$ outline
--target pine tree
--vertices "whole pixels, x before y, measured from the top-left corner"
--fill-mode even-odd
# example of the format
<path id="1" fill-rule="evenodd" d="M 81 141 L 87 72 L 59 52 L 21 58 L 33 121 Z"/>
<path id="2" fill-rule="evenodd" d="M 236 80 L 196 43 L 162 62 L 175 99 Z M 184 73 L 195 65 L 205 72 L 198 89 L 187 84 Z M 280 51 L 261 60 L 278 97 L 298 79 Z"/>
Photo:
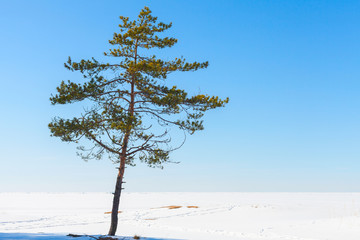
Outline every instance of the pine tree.
<path id="1" fill-rule="evenodd" d="M 185 91 L 174 86 L 169 87 L 166 80 L 170 73 L 178 71 L 194 71 L 206 68 L 209 62 L 188 62 L 182 57 L 170 61 L 166 61 L 149 54 L 150 49 L 161 49 L 172 46 L 177 43 L 177 39 L 170 37 L 160 37 L 159 34 L 170 28 L 172 24 L 167 24 L 157 21 L 157 17 L 152 16 L 149 7 L 144 7 L 138 16 L 138 20 L 130 21 L 128 17 L 121 16 L 120 33 L 114 33 L 113 39 L 108 42 L 114 47 L 103 55 L 117 58 L 116 63 L 101 63 L 94 58 L 75 62 L 70 57 L 64 66 L 69 70 L 80 72 L 84 78 L 80 84 L 71 81 L 61 82 L 56 94 L 51 96 L 50 100 L 52 104 L 69 104 L 82 101 L 87 107 L 81 115 L 72 119 L 64 119 L 56 116 L 49 125 L 52 136 L 60 137 L 61 141 L 77 143 L 83 139 L 87 139 L 91 146 L 88 150 L 83 146 L 78 147 L 84 160 L 94 158 L 99 159 L 106 155 L 119 166 L 112 206 L 111 225 L 108 235 L 115 235 L 118 223 L 118 212 L 124 174 L 126 165 L 135 165 L 134 160 L 139 160 L 153 167 L 157 166 L 162 167 L 164 163 L 169 162 L 169 152 L 175 149 L 170 146 L 169 128 L 174 127 L 190 134 L 203 129 L 203 123 L 201 119 L 207 110 L 225 106 L 229 99 L 222 100 L 215 96 L 201 95 L 189 96 Z"/>

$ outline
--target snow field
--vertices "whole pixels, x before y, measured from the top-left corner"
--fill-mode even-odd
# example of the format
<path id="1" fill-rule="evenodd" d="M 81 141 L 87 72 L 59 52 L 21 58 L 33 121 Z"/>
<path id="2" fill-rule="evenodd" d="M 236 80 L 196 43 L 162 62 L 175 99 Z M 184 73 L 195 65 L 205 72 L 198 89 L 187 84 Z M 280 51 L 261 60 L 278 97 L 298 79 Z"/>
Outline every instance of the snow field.
<path id="1" fill-rule="evenodd" d="M 124 192 L 122 196 L 120 206 L 118 236 L 131 236 L 138 235 L 155 239 L 233 240 L 360 240 L 360 193 L 128 193 Z M 0 239 L 34 239 L 32 233 L 57 234 L 53 239 L 69 239 L 63 236 L 69 233 L 98 235 L 107 233 L 110 223 L 110 214 L 105 214 L 111 210 L 112 194 L 108 193 L 0 193 Z M 170 209 L 166 206 L 182 206 L 179 208 Z"/>

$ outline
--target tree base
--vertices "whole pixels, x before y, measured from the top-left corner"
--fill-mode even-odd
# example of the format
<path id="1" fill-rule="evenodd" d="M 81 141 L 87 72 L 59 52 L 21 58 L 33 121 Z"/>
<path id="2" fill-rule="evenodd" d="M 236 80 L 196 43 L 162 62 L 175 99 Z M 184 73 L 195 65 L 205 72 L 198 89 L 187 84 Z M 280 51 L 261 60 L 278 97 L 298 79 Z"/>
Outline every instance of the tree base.
<path id="1" fill-rule="evenodd" d="M 105 236 L 101 236 L 97 237 L 89 235 L 84 235 L 72 234 L 68 234 L 67 236 L 76 238 L 81 237 L 88 237 L 93 238 L 97 240 L 119 240 L 118 238 L 114 237 Z"/>

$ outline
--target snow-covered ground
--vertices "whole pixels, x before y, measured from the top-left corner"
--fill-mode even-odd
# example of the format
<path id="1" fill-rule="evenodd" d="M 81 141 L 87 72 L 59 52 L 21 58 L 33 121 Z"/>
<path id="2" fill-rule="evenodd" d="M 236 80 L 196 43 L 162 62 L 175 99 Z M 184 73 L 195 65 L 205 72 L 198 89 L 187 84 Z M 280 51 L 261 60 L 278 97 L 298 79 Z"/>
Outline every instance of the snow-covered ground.
<path id="1" fill-rule="evenodd" d="M 360 240 L 360 193 L 123 193 L 120 204 L 119 225 L 117 234 L 120 238 L 127 237 L 126 240 L 135 235 L 155 240 L 185 239 L 206 240 Z M 52 239 L 56 240 L 71 239 L 78 240 L 87 238 L 73 238 L 65 237 L 67 233 L 98 235 L 107 233 L 111 215 L 105 212 L 110 211 L 112 197 L 111 193 L 0 193 L 0 239 Z M 182 206 L 177 208 L 170 209 L 165 206 Z"/>

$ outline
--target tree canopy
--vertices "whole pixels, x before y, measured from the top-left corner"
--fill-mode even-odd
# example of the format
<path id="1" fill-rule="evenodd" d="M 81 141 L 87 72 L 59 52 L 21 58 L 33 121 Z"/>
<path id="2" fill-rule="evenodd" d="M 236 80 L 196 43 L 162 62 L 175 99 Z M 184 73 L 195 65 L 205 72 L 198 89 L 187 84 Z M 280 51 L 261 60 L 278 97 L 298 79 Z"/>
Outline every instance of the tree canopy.
<path id="1" fill-rule="evenodd" d="M 117 57 L 118 61 L 114 63 L 101 63 L 95 59 L 74 62 L 71 58 L 65 63 L 65 67 L 71 71 L 78 71 L 82 73 L 85 80 L 82 84 L 70 81 L 62 82 L 57 89 L 57 94 L 50 98 L 52 104 L 65 104 L 88 100 L 92 102 L 93 106 L 85 110 L 81 116 L 70 119 L 55 118 L 49 125 L 52 135 L 58 137 L 67 142 L 77 142 L 83 137 L 94 143 L 94 148 L 90 149 L 90 154 L 82 155 L 85 159 L 93 157 L 99 159 L 106 152 L 115 162 L 119 162 L 124 135 L 129 134 L 130 144 L 126 153 L 127 163 L 132 165 L 135 155 L 142 161 L 152 166 L 160 164 L 168 160 L 169 148 L 163 148 L 170 141 L 167 127 L 176 126 L 192 134 L 196 131 L 204 129 L 201 118 L 207 110 L 224 106 L 228 99 L 222 100 L 215 96 L 201 95 L 189 96 L 185 91 L 174 86 L 168 87 L 164 82 L 170 73 L 177 71 L 194 71 L 208 67 L 208 62 L 188 62 L 183 58 L 176 58 L 170 62 L 158 58 L 154 55 L 140 54 L 139 49 L 164 48 L 173 46 L 178 40 L 170 37 L 161 38 L 157 34 L 169 29 L 173 24 L 156 23 L 158 17 L 152 17 L 150 9 L 146 7 L 140 12 L 138 20 L 131 21 L 126 17 L 121 17 L 120 33 L 114 33 L 113 39 L 108 42 L 115 47 L 104 53 L 105 56 Z M 152 126 L 143 121 L 145 114 L 157 120 L 158 124 L 165 127 L 163 134 L 151 134 Z M 177 115 L 180 117 L 175 120 L 171 115 Z M 109 72 L 114 73 L 112 77 L 108 77 Z"/>

